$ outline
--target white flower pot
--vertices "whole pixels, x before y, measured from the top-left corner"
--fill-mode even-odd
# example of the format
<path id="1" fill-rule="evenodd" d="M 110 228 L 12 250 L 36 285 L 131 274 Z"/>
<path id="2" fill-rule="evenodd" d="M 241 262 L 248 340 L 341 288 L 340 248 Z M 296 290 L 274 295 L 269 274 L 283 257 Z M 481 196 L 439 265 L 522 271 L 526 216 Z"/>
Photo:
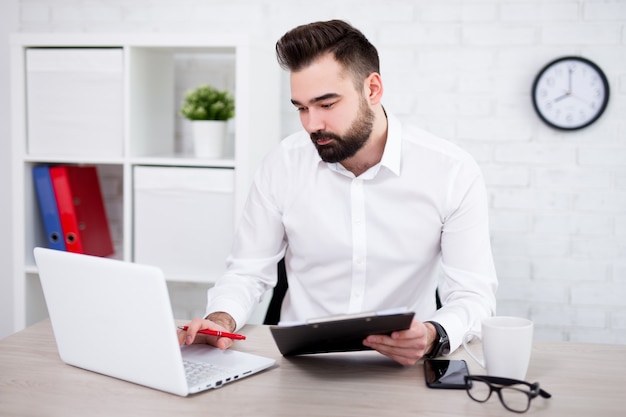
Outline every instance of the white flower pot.
<path id="1" fill-rule="evenodd" d="M 194 152 L 195 156 L 203 158 L 218 158 L 222 157 L 223 148 L 227 129 L 227 121 L 202 120 L 192 121 L 192 126 L 194 146 Z"/>

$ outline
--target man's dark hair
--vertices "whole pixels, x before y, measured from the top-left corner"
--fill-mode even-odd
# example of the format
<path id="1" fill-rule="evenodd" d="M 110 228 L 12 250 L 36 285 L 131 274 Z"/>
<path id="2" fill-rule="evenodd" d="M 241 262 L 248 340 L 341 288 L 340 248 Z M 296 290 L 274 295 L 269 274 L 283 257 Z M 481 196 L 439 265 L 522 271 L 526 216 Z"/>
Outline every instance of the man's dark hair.
<path id="1" fill-rule="evenodd" d="M 330 52 L 338 62 L 352 74 L 356 87 L 360 88 L 363 80 L 374 72 L 380 73 L 378 53 L 376 49 L 361 32 L 342 20 L 333 20 L 322 22 L 316 22 L 296 27 L 285 34 L 276 44 L 276 52 L 279 65 L 284 69 L 292 71 L 298 71 L 309 65 L 321 56 Z"/>

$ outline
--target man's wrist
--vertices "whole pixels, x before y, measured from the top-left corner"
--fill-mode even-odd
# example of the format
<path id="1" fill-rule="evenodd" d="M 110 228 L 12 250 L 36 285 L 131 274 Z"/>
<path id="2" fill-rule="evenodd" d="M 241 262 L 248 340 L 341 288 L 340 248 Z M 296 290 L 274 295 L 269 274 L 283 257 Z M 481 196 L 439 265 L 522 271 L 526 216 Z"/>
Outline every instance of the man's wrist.
<path id="1" fill-rule="evenodd" d="M 206 316 L 206 319 L 210 320 L 220 325 L 230 332 L 234 332 L 236 328 L 236 323 L 232 316 L 225 312 L 220 311 L 214 312 Z"/>
<path id="2" fill-rule="evenodd" d="M 424 324 L 426 328 L 427 334 L 427 346 L 425 350 L 425 355 L 426 355 L 430 354 L 435 347 L 438 341 L 438 334 L 434 326 L 429 322 L 425 322 Z"/>

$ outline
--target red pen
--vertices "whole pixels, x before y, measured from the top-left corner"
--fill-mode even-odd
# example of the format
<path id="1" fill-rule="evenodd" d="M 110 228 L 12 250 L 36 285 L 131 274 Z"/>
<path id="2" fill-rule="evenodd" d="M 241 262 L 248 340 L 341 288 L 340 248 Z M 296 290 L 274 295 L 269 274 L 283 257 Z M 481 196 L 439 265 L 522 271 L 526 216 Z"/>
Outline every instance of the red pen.
<path id="1" fill-rule="evenodd" d="M 222 337 L 224 337 L 236 340 L 245 340 L 246 336 L 239 334 L 216 330 L 208 329 L 202 329 L 198 331 L 198 333 L 215 336 Z M 179 326 L 178 328 L 185 331 L 188 329 L 188 326 Z"/>

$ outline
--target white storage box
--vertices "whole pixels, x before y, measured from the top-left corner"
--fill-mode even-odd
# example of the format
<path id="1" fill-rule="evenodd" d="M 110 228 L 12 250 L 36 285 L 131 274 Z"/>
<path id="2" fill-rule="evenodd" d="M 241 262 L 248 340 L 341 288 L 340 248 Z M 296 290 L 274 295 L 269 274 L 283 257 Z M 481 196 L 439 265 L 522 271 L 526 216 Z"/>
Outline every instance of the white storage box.
<path id="1" fill-rule="evenodd" d="M 234 170 L 213 168 L 163 167 L 136 166 L 134 172 L 134 262 L 157 265 L 163 269 L 168 280 L 198 282 L 215 282 L 225 271 L 225 260 L 231 249 L 234 226 Z"/>
<path id="2" fill-rule="evenodd" d="M 27 117 L 28 152 L 32 155 L 45 155 L 122 156 L 123 150 L 123 52 L 121 48 L 47 48 L 43 49 L 31 48 L 26 51 Z"/>

